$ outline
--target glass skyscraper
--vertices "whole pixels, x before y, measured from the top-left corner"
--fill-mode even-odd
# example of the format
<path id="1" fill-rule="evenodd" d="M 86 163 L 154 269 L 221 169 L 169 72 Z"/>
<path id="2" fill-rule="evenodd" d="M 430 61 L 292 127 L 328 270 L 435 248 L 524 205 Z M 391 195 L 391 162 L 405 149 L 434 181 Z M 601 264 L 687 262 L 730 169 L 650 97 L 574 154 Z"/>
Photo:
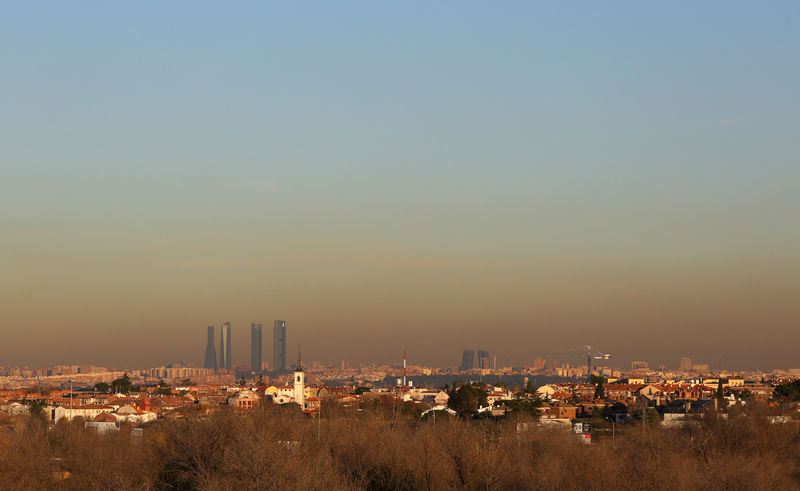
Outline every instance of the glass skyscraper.
<path id="1" fill-rule="evenodd" d="M 254 374 L 262 374 L 262 324 L 253 322 L 251 325 L 251 369 Z"/>
<path id="2" fill-rule="evenodd" d="M 274 320 L 273 343 L 273 369 L 281 371 L 286 370 L 286 322 L 282 320 Z"/>
<path id="3" fill-rule="evenodd" d="M 216 355 L 214 334 L 215 326 L 211 325 L 207 327 L 207 344 L 204 362 L 204 368 L 208 368 L 217 369 L 217 360 Z"/>

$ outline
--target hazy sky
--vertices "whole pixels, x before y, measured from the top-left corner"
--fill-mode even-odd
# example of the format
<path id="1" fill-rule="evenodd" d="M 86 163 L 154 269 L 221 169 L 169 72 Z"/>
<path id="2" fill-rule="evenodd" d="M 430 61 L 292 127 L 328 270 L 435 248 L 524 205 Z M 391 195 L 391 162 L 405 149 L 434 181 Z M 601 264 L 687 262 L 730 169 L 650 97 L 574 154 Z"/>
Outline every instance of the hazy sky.
<path id="1" fill-rule="evenodd" d="M 288 2 L 194 2 L 15 2 L 0 12 L 0 364 L 89 363 L 127 367 L 155 366 L 178 360 L 203 362 L 206 324 L 233 323 L 234 364 L 249 364 L 249 322 L 264 322 L 264 357 L 272 362 L 272 319 L 287 319 L 289 360 L 301 342 L 305 360 L 395 361 L 408 349 L 410 362 L 455 366 L 463 348 L 488 348 L 500 366 L 525 364 L 542 354 L 591 343 L 612 354 L 620 366 L 637 359 L 676 367 L 681 356 L 735 368 L 799 367 L 800 316 L 800 2 L 516 2 L 316 2 L 302 7 Z"/>

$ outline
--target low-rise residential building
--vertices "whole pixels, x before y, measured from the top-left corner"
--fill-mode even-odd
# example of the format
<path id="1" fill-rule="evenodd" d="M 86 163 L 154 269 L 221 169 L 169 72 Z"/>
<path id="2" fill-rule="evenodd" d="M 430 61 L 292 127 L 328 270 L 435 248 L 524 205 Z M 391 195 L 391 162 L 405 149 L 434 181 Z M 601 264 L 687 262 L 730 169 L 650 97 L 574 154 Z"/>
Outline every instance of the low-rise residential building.
<path id="1" fill-rule="evenodd" d="M 68 406 L 57 406 L 50 409 L 51 420 L 56 423 L 61 419 L 65 418 L 69 420 L 80 417 L 81 418 L 89 420 L 93 420 L 98 415 L 102 413 L 110 413 L 114 411 L 115 407 L 108 405 L 73 405 L 72 407 Z"/>

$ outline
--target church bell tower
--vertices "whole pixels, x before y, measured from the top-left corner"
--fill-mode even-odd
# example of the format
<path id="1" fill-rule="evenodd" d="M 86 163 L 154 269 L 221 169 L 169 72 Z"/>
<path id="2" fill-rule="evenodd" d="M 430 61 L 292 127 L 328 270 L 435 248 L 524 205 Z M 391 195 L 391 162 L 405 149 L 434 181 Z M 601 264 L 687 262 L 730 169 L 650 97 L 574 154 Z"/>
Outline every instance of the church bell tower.
<path id="1" fill-rule="evenodd" d="M 298 362 L 294 372 L 294 399 L 296 403 L 300 405 L 301 409 L 305 410 L 304 385 L 304 372 L 301 363 L 301 359 L 300 352 L 298 349 Z"/>

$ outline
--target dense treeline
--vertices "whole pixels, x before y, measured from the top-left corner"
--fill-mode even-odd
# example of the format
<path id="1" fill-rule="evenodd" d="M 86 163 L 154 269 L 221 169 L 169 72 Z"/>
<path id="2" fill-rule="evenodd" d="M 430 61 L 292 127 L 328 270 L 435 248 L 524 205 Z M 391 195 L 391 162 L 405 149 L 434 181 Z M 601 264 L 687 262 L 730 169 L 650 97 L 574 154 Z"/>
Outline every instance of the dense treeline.
<path id="1" fill-rule="evenodd" d="M 598 438 L 589 446 L 568 432 L 537 429 L 519 432 L 513 419 L 499 421 L 437 417 L 423 421 L 402 411 L 375 410 L 358 412 L 334 411 L 318 420 L 303 416 L 296 408 L 267 405 L 245 414 L 225 409 L 206 416 L 200 413 L 181 419 L 159 421 L 144 428 L 144 438 L 134 438 L 124 432 L 103 435 L 84 429 L 82 421 L 62 422 L 50 429 L 36 417 L 4 422 L 0 436 L 0 489 L 415 489 L 715 489 L 797 489 L 800 484 L 800 435 L 795 424 L 771 424 L 757 411 L 724 419 L 710 413 L 695 427 L 673 430 L 633 426 L 616 438 Z"/>
<path id="2" fill-rule="evenodd" d="M 789 382 L 776 386 L 774 393 L 777 398 L 790 401 L 800 401 L 800 379 Z"/>

